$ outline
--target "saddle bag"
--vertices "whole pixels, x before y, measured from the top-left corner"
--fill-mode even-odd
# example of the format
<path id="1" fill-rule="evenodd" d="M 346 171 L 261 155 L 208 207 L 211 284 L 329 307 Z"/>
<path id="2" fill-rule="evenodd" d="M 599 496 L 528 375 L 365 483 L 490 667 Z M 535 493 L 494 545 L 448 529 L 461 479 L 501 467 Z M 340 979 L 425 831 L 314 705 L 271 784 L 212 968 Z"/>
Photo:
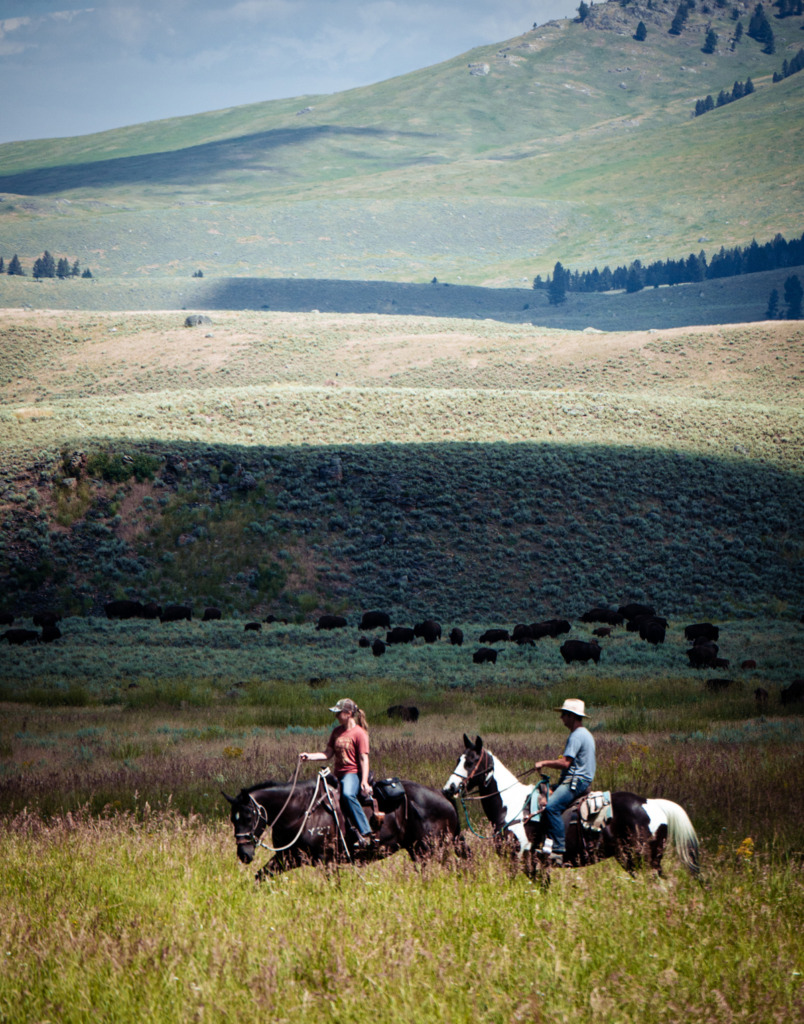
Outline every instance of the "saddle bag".
<path id="1" fill-rule="evenodd" d="M 385 813 L 389 813 L 396 809 L 405 799 L 406 794 L 400 778 L 392 777 L 376 781 L 373 786 L 373 793 L 380 811 Z"/>

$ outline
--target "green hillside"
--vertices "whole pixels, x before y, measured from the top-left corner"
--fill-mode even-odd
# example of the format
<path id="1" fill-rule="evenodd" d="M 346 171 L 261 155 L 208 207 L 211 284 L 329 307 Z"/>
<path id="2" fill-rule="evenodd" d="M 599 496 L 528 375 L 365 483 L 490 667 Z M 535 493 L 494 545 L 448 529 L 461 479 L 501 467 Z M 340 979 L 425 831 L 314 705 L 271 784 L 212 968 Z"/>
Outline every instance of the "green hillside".
<path id="1" fill-rule="evenodd" d="M 330 96 L 308 96 L 162 121 L 80 138 L 16 143 L 0 146 L 0 242 L 7 258 L 16 250 L 27 265 L 46 248 L 87 265 L 103 278 L 183 279 L 199 268 L 208 276 L 253 276 L 424 281 L 434 276 L 458 283 L 517 286 L 551 270 L 556 259 L 578 268 L 670 257 L 801 232 L 804 74 L 772 84 L 771 77 L 804 43 L 801 17 L 771 18 L 777 45 L 773 55 L 746 35 L 732 48 L 735 10 L 746 28 L 754 5 L 697 6 L 679 37 L 668 33 L 677 3 L 595 4 L 586 22 L 552 22 L 502 44 L 479 48 L 439 65 L 375 85 Z M 695 101 L 751 77 L 754 94 L 693 119 Z M 716 53 L 701 52 L 708 25 L 719 34 Z M 648 28 L 643 43 L 632 38 L 639 20 Z"/>

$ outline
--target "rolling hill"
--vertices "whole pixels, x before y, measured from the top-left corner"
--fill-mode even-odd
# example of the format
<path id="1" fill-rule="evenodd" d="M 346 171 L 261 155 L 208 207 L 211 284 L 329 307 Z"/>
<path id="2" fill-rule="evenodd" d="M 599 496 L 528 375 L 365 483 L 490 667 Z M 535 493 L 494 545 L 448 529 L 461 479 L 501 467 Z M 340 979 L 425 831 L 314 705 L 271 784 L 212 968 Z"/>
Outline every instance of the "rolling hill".
<path id="1" fill-rule="evenodd" d="M 127 281 L 149 282 L 157 291 L 202 269 L 205 276 L 427 282 L 433 277 L 456 284 L 525 288 L 536 273 L 549 273 L 556 259 L 577 268 L 668 258 L 800 232 L 803 74 L 772 83 L 772 76 L 804 43 L 801 17 L 772 18 L 777 52 L 770 54 L 746 35 L 735 45 L 733 10 L 747 27 L 753 4 L 695 7 L 679 37 L 668 33 L 676 3 L 595 4 L 585 22 L 554 21 L 501 44 L 478 48 L 451 61 L 369 87 L 329 96 L 309 96 L 157 122 L 81 138 L 14 143 L 0 147 L 0 236 L 7 258 L 16 250 L 27 265 L 45 249 L 77 259 L 119 294 L 112 308 L 125 308 Z M 751 78 L 756 92 L 698 118 L 692 116 L 696 101 Z M 716 53 L 701 52 L 708 25 L 718 33 Z M 0 303 L 16 304 L 20 297 L 0 278 Z M 648 27 L 643 43 L 632 38 L 640 20 Z M 26 302 L 39 307 L 42 299 L 32 287 Z"/>

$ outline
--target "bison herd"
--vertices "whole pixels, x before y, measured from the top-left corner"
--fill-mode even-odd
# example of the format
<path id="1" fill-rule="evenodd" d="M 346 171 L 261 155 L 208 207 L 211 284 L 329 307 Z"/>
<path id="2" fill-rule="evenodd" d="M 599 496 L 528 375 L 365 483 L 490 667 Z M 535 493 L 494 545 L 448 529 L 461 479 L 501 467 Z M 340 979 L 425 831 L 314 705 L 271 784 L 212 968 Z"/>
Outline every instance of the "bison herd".
<path id="1" fill-rule="evenodd" d="M 578 617 L 585 626 L 596 624 L 589 639 L 566 638 L 558 649 L 565 664 L 600 662 L 605 643 L 617 642 L 616 631 L 620 626 L 654 646 L 664 643 L 669 622 L 650 605 L 631 603 L 618 607 L 594 606 Z M 551 618 L 540 622 L 515 624 L 512 629 L 491 626 L 480 634 L 471 660 L 478 665 L 496 665 L 501 644 L 532 646 L 544 639 L 556 640 L 572 630 L 568 619 Z M 392 625 L 390 615 L 382 610 L 363 611 L 358 628 L 362 631 L 384 631 L 384 636 L 359 636 L 358 647 L 369 649 L 375 657 L 382 657 L 390 647 L 420 640 L 429 645 L 442 640 L 442 626 L 436 619 L 426 619 L 413 625 Z M 684 626 L 684 636 L 689 645 L 685 652 L 690 669 L 729 669 L 730 661 L 720 655 L 720 628 L 706 621 Z M 121 600 L 108 601 L 104 608 L 107 618 L 119 620 L 139 619 L 158 620 L 162 623 L 192 621 L 193 614 L 191 606 L 176 604 L 160 605 L 152 601 Z M 33 616 L 33 624 L 42 631 L 14 625 L 15 616 L 0 610 L 0 625 L 11 627 L 0 635 L 10 645 L 56 641 L 62 637 L 59 625 L 62 616 L 52 611 L 41 611 Z M 804 702 L 804 680 L 796 679 L 780 691 L 781 704 Z M 349 628 L 348 619 L 343 615 L 327 613 L 318 618 L 314 629 L 321 631 Z M 722 691 L 731 686 L 734 680 L 720 675 L 706 678 L 705 687 L 710 692 Z M 464 642 L 464 631 L 453 626 L 446 638 L 451 645 L 461 647 Z M 222 620 L 222 611 L 215 607 L 206 607 L 201 617 L 202 622 Z M 768 702 L 768 691 L 758 686 L 753 693 L 759 707 Z M 745 659 L 739 664 L 742 671 L 756 670 L 756 659 Z M 244 624 L 245 632 L 260 632 L 262 623 L 255 621 Z M 387 710 L 390 717 L 404 717 L 401 711 L 415 710 L 396 706 Z M 287 622 L 268 614 L 264 623 Z"/>

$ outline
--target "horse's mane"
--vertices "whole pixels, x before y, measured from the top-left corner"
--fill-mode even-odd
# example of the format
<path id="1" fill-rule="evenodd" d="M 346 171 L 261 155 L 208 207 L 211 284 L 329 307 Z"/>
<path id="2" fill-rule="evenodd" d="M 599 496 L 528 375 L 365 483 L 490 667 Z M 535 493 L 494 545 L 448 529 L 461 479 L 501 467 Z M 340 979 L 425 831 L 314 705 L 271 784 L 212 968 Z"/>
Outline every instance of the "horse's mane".
<path id="1" fill-rule="evenodd" d="M 289 788 L 292 784 L 292 780 L 280 781 L 270 779 L 241 789 L 241 795 L 247 797 L 258 791 L 269 789 Z M 306 780 L 298 780 L 296 784 L 296 788 L 309 788 L 314 787 L 316 783 L 316 779 L 310 779 Z M 333 780 L 330 784 L 334 784 Z"/>

